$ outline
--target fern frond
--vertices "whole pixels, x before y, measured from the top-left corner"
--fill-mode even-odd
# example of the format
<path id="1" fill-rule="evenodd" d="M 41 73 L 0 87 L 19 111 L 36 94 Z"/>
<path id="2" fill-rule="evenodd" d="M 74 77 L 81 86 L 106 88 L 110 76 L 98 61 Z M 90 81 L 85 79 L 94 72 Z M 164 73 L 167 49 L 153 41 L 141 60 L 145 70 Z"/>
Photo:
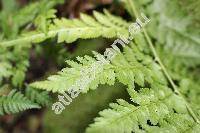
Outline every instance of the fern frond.
<path id="1" fill-rule="evenodd" d="M 4 45 L 0 46 L 0 70 L 1 72 L 0 77 L 0 81 L 4 79 L 8 79 L 10 77 L 12 84 L 16 87 L 21 87 L 23 82 L 25 78 L 25 73 L 29 64 L 28 57 L 29 59 L 29 50 L 32 44 L 24 42 L 20 42 L 20 45 L 16 45 L 13 47 L 9 48 Z M 19 29 L 28 24 L 32 23 L 33 20 L 37 15 L 42 13 L 51 8 L 57 4 L 62 2 L 64 0 L 54 0 L 50 1 L 44 0 L 40 0 L 42 1 L 31 3 L 23 8 L 15 12 L 10 12 L 13 14 L 6 14 L 9 12 L 4 12 L 4 9 L 0 14 L 0 29 L 2 29 L 4 34 L 5 34 L 5 38 L 9 38 L 9 39 L 17 36 Z M 6 18 L 9 16 L 11 18 Z M 8 35 L 10 37 L 7 37 L 7 33 Z"/>
<path id="2" fill-rule="evenodd" d="M 3 47 L 0 50 L 0 61 L 1 59 L 0 66 L 1 70 L 6 70 L 0 74 L 0 79 L 7 78 L 11 77 L 12 84 L 15 86 L 21 86 L 23 81 L 24 81 L 25 75 L 25 70 L 26 72 L 28 65 L 29 67 L 29 63 L 28 61 L 29 55 L 28 51 L 30 47 L 30 45 L 21 45 L 13 48 L 12 51 L 8 51 L 11 50 Z M 14 66 L 13 62 L 17 62 L 16 66 L 15 64 Z"/>
<path id="3" fill-rule="evenodd" d="M 63 2 L 63 0 L 53 0 L 49 1 L 45 0 L 42 0 L 38 2 L 31 3 L 18 11 L 19 12 L 16 12 L 14 16 L 13 21 L 17 23 L 19 27 L 20 27 L 28 23 L 29 22 L 33 21 L 35 17 L 39 14 L 44 13 L 42 12 L 46 12 L 46 10 L 48 10 L 54 7 L 54 6 Z"/>
<path id="4" fill-rule="evenodd" d="M 195 123 L 188 115 L 184 114 L 181 114 L 174 113 L 167 115 L 160 123 L 160 125 L 162 126 L 158 127 L 151 126 L 149 130 L 148 128 L 148 132 L 152 132 L 152 133 L 156 132 L 160 133 L 167 132 L 178 132 L 182 133 L 184 132 L 191 133 L 195 133 L 200 131 L 200 127 L 199 124 Z"/>
<path id="5" fill-rule="evenodd" d="M 87 130 L 88 133 L 103 133 L 116 132 L 121 133 L 128 132 L 126 133 L 133 132 L 161 132 L 168 131 L 181 132 L 190 130 L 194 131 L 194 130 L 198 131 L 200 128 L 200 126 L 194 122 L 192 118 L 187 114 L 187 110 L 184 106 L 185 102 L 178 96 L 174 94 L 168 88 L 161 85 L 155 85 L 154 88 L 148 89 L 149 88 L 144 88 L 137 92 L 133 90 L 128 89 L 130 95 L 134 103 L 131 104 L 123 100 L 118 100 L 118 104 L 114 103 L 110 105 L 112 109 L 105 110 L 100 113 L 100 118 L 95 118 L 95 123 L 90 126 Z M 174 113 L 174 111 L 177 112 L 178 113 Z"/>
<path id="6" fill-rule="evenodd" d="M 165 43 L 165 46 L 164 47 L 165 51 L 170 52 L 174 57 L 179 59 L 183 61 L 182 62 L 188 66 L 192 66 L 200 64 L 200 41 L 198 37 L 194 35 L 190 35 L 183 32 L 185 31 L 179 31 L 175 29 L 173 28 L 175 27 L 167 27 L 170 29 L 166 32 L 162 33 L 167 39 L 164 43 Z M 164 31 L 159 31 L 162 32 Z M 167 34 L 167 37 L 166 36 Z M 194 63 L 191 63 L 192 62 Z"/>
<path id="7" fill-rule="evenodd" d="M 58 72 L 58 75 L 49 76 L 47 81 L 40 81 L 30 84 L 31 87 L 43 89 L 48 91 L 57 92 L 63 92 L 68 90 L 73 84 L 75 89 L 79 89 L 79 88 L 84 86 L 84 92 L 87 92 L 89 88 L 92 89 L 96 89 L 100 83 L 103 84 L 107 84 L 105 83 L 112 85 L 114 84 L 115 77 L 114 72 L 111 68 L 111 65 L 109 64 L 102 65 L 98 64 L 96 59 L 88 56 L 83 57 L 85 58 L 78 57 L 77 60 L 81 63 L 79 63 L 72 61 L 67 61 L 68 65 L 72 66 L 70 67 L 72 68 L 65 68 L 60 71 L 62 72 Z M 97 54 L 97 56 L 103 56 L 98 54 Z M 105 69 L 104 70 L 104 71 L 101 70 Z"/>
<path id="8" fill-rule="evenodd" d="M 116 78 L 120 82 L 129 87 L 134 89 L 135 83 L 143 87 L 147 83 L 160 82 L 158 83 L 166 84 L 166 81 L 162 74 L 159 67 L 151 58 L 151 57 L 142 53 L 135 43 L 130 43 L 131 47 L 126 46 L 124 49 L 124 53 L 117 53 L 115 50 L 116 55 L 111 62 L 105 61 L 105 59 L 102 55 L 95 53 L 96 59 L 88 56 L 86 56 L 83 58 L 78 57 L 77 59 L 79 63 L 72 61 L 66 61 L 72 67 L 65 68 L 60 72 L 56 75 L 51 76 L 45 81 L 41 81 L 35 82 L 31 84 L 32 87 L 46 90 L 56 92 L 60 92 L 67 91 L 70 87 L 74 86 L 74 88 L 81 88 L 77 86 L 83 86 L 83 82 L 88 82 L 86 86 L 88 86 L 82 91 L 86 92 L 90 89 L 96 89 L 98 86 L 98 84 L 105 84 L 114 85 Z M 135 37 L 138 43 L 141 38 L 141 36 Z M 97 63 L 100 61 L 102 63 Z"/>
<path id="9" fill-rule="evenodd" d="M 34 103 L 27 99 L 24 95 L 19 92 L 16 92 L 16 90 L 12 90 L 7 96 L 0 96 L 0 115 L 9 114 L 17 113 L 21 111 L 28 110 L 26 109 L 40 108 L 40 106 L 39 105 Z"/>
<path id="10" fill-rule="evenodd" d="M 71 20 L 62 18 L 63 19 L 54 19 L 54 23 L 49 26 L 49 30 L 46 34 L 42 33 L 34 32 L 27 35 L 14 40 L 6 41 L 0 43 L 0 47 L 1 46 L 7 47 L 23 43 L 37 43 L 42 41 L 48 38 L 53 38 L 57 36 L 58 36 L 58 43 L 63 42 L 71 43 L 71 42 L 75 41 L 79 38 L 85 39 L 90 38 L 96 38 L 102 36 L 102 37 L 111 38 L 119 36 L 119 34 L 123 33 L 125 35 L 123 36 L 128 36 L 128 32 L 127 28 L 119 27 L 120 26 L 122 22 L 127 26 L 127 22 L 126 22 L 122 20 L 117 17 L 110 17 L 110 14 L 104 15 L 100 13 L 95 11 L 94 14 L 95 19 L 85 14 L 81 14 L 81 19 L 75 19 Z"/>
<path id="11" fill-rule="evenodd" d="M 63 0 L 53 0 L 49 1 L 45 0 L 42 0 L 38 2 L 33 2 L 29 4 L 23 8 L 19 9 L 18 11 L 8 12 L 7 12 L 3 10 L 0 15 L 0 19 L 1 25 L 0 25 L 4 33 L 6 38 L 11 38 L 16 37 L 16 36 L 19 32 L 19 28 L 20 28 L 25 25 L 34 20 L 37 15 L 43 12 L 46 12 L 46 10 L 50 9 L 55 6 L 55 5 L 63 2 Z M 10 2 L 9 5 L 10 7 Z M 8 20 L 9 18 L 9 22 Z"/>
<path id="12" fill-rule="evenodd" d="M 191 65 L 191 62 L 196 62 L 192 64 L 193 66 L 199 64 L 200 56 L 200 44 L 199 33 L 198 28 L 194 29 L 196 28 L 191 29 L 191 25 L 193 22 L 190 16 L 186 15 L 184 11 L 181 10 L 181 8 L 179 0 L 174 0 L 173 2 L 168 0 L 164 1 L 160 0 L 154 0 L 152 5 L 148 6 L 153 9 L 153 12 L 149 14 L 155 17 L 155 18 L 154 22 L 149 26 L 149 32 L 157 39 L 160 44 L 163 44 L 164 50 L 166 50 L 166 53 L 172 54 L 178 60 L 180 60 L 189 66 Z M 156 28 L 156 33 L 155 31 Z"/>

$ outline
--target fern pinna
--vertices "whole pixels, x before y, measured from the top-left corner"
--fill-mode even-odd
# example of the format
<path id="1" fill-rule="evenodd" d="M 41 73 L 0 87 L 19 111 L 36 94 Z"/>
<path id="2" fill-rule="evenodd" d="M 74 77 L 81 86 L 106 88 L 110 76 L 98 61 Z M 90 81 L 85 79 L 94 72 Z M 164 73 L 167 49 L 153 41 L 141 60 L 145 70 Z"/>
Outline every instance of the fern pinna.
<path id="1" fill-rule="evenodd" d="M 200 89 L 199 91 L 200 82 L 198 74 L 199 73 L 200 47 L 199 32 L 196 27 L 198 27 L 198 8 L 195 6 L 200 3 L 193 1 L 194 13 L 192 16 L 186 17 L 191 7 L 185 8 L 181 6 L 188 2 L 177 0 L 173 1 L 167 0 L 163 1 L 159 0 L 142 1 L 128 0 L 120 0 L 120 4 L 122 4 L 132 18 L 133 21 L 138 18 L 139 9 L 151 18 L 151 22 L 138 33 L 130 43 L 121 49 L 121 52 L 115 51 L 116 55 L 113 59 L 91 71 L 90 70 L 94 63 L 98 61 L 104 61 L 102 54 L 93 51 L 93 56 L 86 55 L 82 57 L 77 56 L 76 60 L 67 60 L 67 66 L 55 74 L 48 77 L 47 80 L 33 82 L 28 85 L 24 83 L 25 73 L 29 64 L 29 51 L 33 49 L 36 50 L 36 45 L 47 42 L 52 39 L 58 45 L 66 43 L 72 43 L 84 39 L 107 38 L 105 39 L 116 38 L 121 36 L 128 37 L 130 33 L 128 29 L 131 23 L 119 16 L 112 15 L 108 10 L 104 9 L 103 12 L 93 11 L 93 15 L 88 15 L 84 13 L 80 13 L 80 18 L 73 19 L 61 18 L 57 18 L 55 14 L 57 12 L 52 7 L 64 1 L 54 1 L 50 4 L 46 5 L 44 0 L 40 7 L 46 6 L 45 11 L 39 10 L 34 12 L 34 15 L 27 20 L 20 19 L 21 14 L 27 10 L 28 15 L 32 8 L 26 8 L 21 10 L 13 21 L 18 21 L 17 26 L 18 30 L 25 26 L 24 31 L 13 31 L 12 38 L 5 32 L 0 43 L 0 60 L 0 81 L 1 85 L 0 92 L 0 115 L 10 114 L 34 108 L 40 108 L 48 105 L 52 102 L 49 96 L 49 92 L 61 94 L 70 90 L 71 86 L 78 85 L 74 88 L 79 88 L 82 84 L 77 82 L 87 77 L 81 75 L 87 71 L 86 76 L 94 75 L 89 83 L 81 89 L 84 94 L 105 84 L 112 85 L 116 83 L 120 83 L 126 86 L 126 90 L 130 96 L 128 100 L 119 99 L 114 103 L 110 103 L 110 108 L 100 112 L 98 117 L 94 119 L 94 123 L 89 125 L 85 131 L 90 133 L 106 133 L 115 132 L 119 133 L 144 132 L 200 132 L 199 120 L 200 110 L 199 102 Z M 0 28 L 6 30 L 5 25 Z M 35 30 L 30 30 L 32 25 Z M 2 12 L 0 16 L 5 16 Z M 195 28 L 191 25 L 195 23 Z M 34 6 L 34 2 L 30 7 Z M 13 90 L 10 88 L 18 88 Z M 75 89 L 70 91 L 78 91 Z"/>

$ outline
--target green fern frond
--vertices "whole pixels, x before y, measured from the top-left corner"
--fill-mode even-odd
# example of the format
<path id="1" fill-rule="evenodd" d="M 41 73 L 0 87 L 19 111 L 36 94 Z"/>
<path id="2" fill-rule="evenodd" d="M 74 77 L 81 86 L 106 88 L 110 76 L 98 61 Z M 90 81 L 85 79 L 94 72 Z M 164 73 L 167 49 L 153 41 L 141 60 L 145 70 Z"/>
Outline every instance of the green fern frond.
<path id="1" fill-rule="evenodd" d="M 48 10 L 52 8 L 56 5 L 63 2 L 63 0 L 53 0 L 49 1 L 45 0 L 40 0 L 42 1 L 38 2 L 31 3 L 23 8 L 17 12 L 16 12 L 14 16 L 13 21 L 17 23 L 19 27 L 20 27 L 34 20 L 36 16 L 41 14 L 42 13 L 47 11 L 45 10 Z"/>
<path id="2" fill-rule="evenodd" d="M 96 89 L 100 83 L 103 84 L 107 84 L 113 85 L 114 83 L 115 78 L 114 71 L 109 68 L 113 67 L 109 64 L 102 65 L 98 64 L 96 59 L 88 56 L 83 57 L 85 58 L 78 57 L 77 60 L 81 63 L 79 63 L 72 61 L 67 61 L 68 65 L 72 66 L 70 67 L 72 68 L 65 68 L 60 71 L 62 72 L 58 72 L 58 75 L 54 75 L 49 77 L 47 81 L 41 81 L 35 82 L 29 85 L 35 88 L 43 89 L 48 91 L 57 92 L 63 92 L 68 90 L 73 84 L 75 89 L 79 89 L 79 88 L 84 86 L 84 92 L 87 92 L 89 88 L 92 89 Z M 97 56 L 102 56 L 98 54 L 97 54 Z M 87 79 L 87 81 L 83 80 Z"/>
<path id="3" fill-rule="evenodd" d="M 5 35 L 5 37 L 9 37 L 12 38 L 16 36 L 19 32 L 19 28 L 20 28 L 25 25 L 34 20 L 37 15 L 43 12 L 45 12 L 55 6 L 55 5 L 63 2 L 63 0 L 53 0 L 49 1 L 45 0 L 42 0 L 38 2 L 33 2 L 29 4 L 23 8 L 19 9 L 18 11 L 14 11 L 10 12 L 6 11 L 3 10 L 0 14 L 0 20 L 1 24 L 0 25 L 0 29 L 2 28 L 3 31 Z M 9 2 L 8 1 L 9 7 L 11 2 Z"/>
<path id="4" fill-rule="evenodd" d="M 13 86 L 17 87 L 21 87 L 23 82 L 25 78 L 25 73 L 29 64 L 28 57 L 29 59 L 29 51 L 31 47 L 31 43 L 20 42 L 20 44 L 13 47 L 9 47 L 9 48 L 4 45 L 0 46 L 0 72 L 1 70 L 0 78 L 0 82 L 4 79 L 9 79 L 10 77 Z M 45 0 L 41 0 L 43 1 L 30 3 L 29 5 L 22 8 L 15 12 L 16 11 L 10 12 L 4 12 L 4 9 L 0 14 L 0 30 L 3 30 L 4 36 L 4 38 L 8 38 L 10 39 L 16 37 L 20 28 L 21 28 L 27 24 L 30 26 L 34 18 L 39 14 L 41 14 L 47 10 L 51 8 L 57 4 L 62 2 L 64 0 L 57 0 L 59 1 L 54 0 L 50 1 Z M 27 26 L 24 30 L 25 30 L 29 29 L 28 28 Z M 8 35 L 10 37 L 7 37 L 7 33 Z M 8 4 L 10 4 L 9 1 Z"/>
<path id="5" fill-rule="evenodd" d="M 27 35 L 14 40 L 6 41 L 0 43 L 0 46 L 8 47 L 10 46 L 17 45 L 23 43 L 37 43 L 42 41 L 48 38 L 53 38 L 57 36 L 58 36 L 58 43 L 63 42 L 71 43 L 71 42 L 75 41 L 79 38 L 85 39 L 90 38 L 94 38 L 102 36 L 102 37 L 111 38 L 119 36 L 119 34 L 122 34 L 127 37 L 128 35 L 128 31 L 126 28 L 120 27 L 122 22 L 125 23 L 122 25 L 127 26 L 127 22 L 124 21 L 117 17 L 110 17 L 110 14 L 106 13 L 108 15 L 104 15 L 100 13 L 95 11 L 94 14 L 95 19 L 85 14 L 81 14 L 81 19 L 75 19 L 71 20 L 62 18 L 63 19 L 54 19 L 54 23 L 49 26 L 49 30 L 46 34 L 44 33 L 34 33 L 34 32 Z"/>
<path id="6" fill-rule="evenodd" d="M 17 90 L 13 90 L 6 96 L 0 96 L 0 115 L 9 114 L 17 113 L 21 111 L 28 110 L 26 109 L 40 108 L 40 106 L 39 105 L 32 102 L 25 97 L 24 96 L 24 95 L 19 92 L 15 91 Z"/>
<path id="7" fill-rule="evenodd" d="M 151 126 L 149 130 L 148 128 L 148 132 L 152 132 L 152 133 L 156 132 L 160 133 L 167 132 L 177 132 L 181 133 L 185 132 L 190 133 L 195 133 L 200 131 L 200 127 L 199 124 L 195 123 L 188 115 L 184 114 L 181 114 L 174 113 L 167 115 L 160 123 L 160 127 L 157 127 Z"/>
<path id="8" fill-rule="evenodd" d="M 100 133 L 119 132 L 117 133 L 132 132 L 161 132 L 168 131 L 181 132 L 190 130 L 194 131 L 195 129 L 196 131 L 200 130 L 200 126 L 195 123 L 191 117 L 187 114 L 187 110 L 184 105 L 184 101 L 178 96 L 172 93 L 168 88 L 158 84 L 154 86 L 155 87 L 150 89 L 146 88 L 142 88 L 139 92 L 129 89 L 128 90 L 132 100 L 135 103 L 131 104 L 123 100 L 118 100 L 118 104 L 114 103 L 110 105 L 112 109 L 105 110 L 100 113 L 101 117 L 95 119 L 95 123 L 88 128 L 86 132 L 90 133 Z M 181 119 L 175 119 L 179 117 Z"/>
<path id="9" fill-rule="evenodd" d="M 164 1 L 160 0 L 154 0 L 152 5 L 148 6 L 154 11 L 149 14 L 153 16 L 154 16 L 154 20 L 152 24 L 149 27 L 149 32 L 157 39 L 160 44 L 163 44 L 164 50 L 166 50 L 166 54 L 168 52 L 169 55 L 173 54 L 173 56 L 177 58 L 179 61 L 179 59 L 189 66 L 190 66 L 191 62 L 195 62 L 195 66 L 199 64 L 200 56 L 200 45 L 199 32 L 198 28 L 195 28 L 191 29 L 190 27 L 193 22 L 192 21 L 191 17 L 186 15 L 185 14 L 181 9 L 179 4 L 179 0 L 174 0 L 173 2 L 168 0 Z M 156 28 L 156 33 L 155 31 Z"/>
<path id="10" fill-rule="evenodd" d="M 82 83 L 84 82 L 88 82 L 85 89 L 82 91 L 86 92 L 90 89 L 96 89 L 98 86 L 98 84 L 105 84 L 114 85 L 116 78 L 120 82 L 129 87 L 134 89 L 135 83 L 143 87 L 147 83 L 160 82 L 158 83 L 166 84 L 166 81 L 160 70 L 159 66 L 152 60 L 150 56 L 143 54 L 136 44 L 132 42 L 129 48 L 127 45 L 124 49 L 124 53 L 119 53 L 115 50 L 116 56 L 112 60 L 110 64 L 109 61 L 105 61 L 105 59 L 102 55 L 95 53 L 96 58 L 94 58 L 87 56 L 83 58 L 79 57 L 77 59 L 79 63 L 72 61 L 67 61 L 69 68 L 65 68 L 60 72 L 56 75 L 51 76 L 45 81 L 40 81 L 32 83 L 31 86 L 35 88 L 43 89 L 48 91 L 59 92 L 67 91 L 70 87 L 74 86 L 74 88 L 81 88 L 77 86 L 83 86 Z M 139 42 L 141 36 L 136 37 L 137 42 Z"/>
<path id="11" fill-rule="evenodd" d="M 23 81 L 24 81 L 25 75 L 25 70 L 26 72 L 28 65 L 29 67 L 29 63 L 28 61 L 29 55 L 28 51 L 30 47 L 30 45 L 19 45 L 21 46 L 17 46 L 13 48 L 12 47 L 12 51 L 8 51 L 11 50 L 3 47 L 0 50 L 0 60 L 1 60 L 0 64 L 0 68 L 2 72 L 2 74 L 0 74 L 0 78 L 2 81 L 2 79 L 11 77 L 12 84 L 15 86 L 21 86 Z M 18 63 L 14 65 L 13 62 L 18 62 Z"/>

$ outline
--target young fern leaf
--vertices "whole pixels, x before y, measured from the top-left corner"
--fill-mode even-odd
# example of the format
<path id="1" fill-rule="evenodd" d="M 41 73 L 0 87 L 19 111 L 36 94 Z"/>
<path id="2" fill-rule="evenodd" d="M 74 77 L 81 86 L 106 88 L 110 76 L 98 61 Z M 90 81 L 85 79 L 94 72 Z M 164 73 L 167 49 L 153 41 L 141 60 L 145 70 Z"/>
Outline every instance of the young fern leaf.
<path id="1" fill-rule="evenodd" d="M 94 18 L 91 17 L 85 14 L 81 14 L 81 19 L 71 19 L 73 20 L 63 18 L 61 19 L 54 19 L 52 24 L 49 25 L 49 29 L 47 33 L 35 32 L 31 33 L 14 40 L 6 41 L 0 43 L 0 46 L 8 47 L 10 46 L 17 45 L 21 43 L 38 43 L 43 41 L 48 38 L 53 38 L 57 36 L 58 36 L 58 43 L 64 42 L 70 43 L 75 41 L 80 38 L 83 39 L 102 37 L 108 38 L 112 38 L 117 37 L 121 34 L 122 34 L 127 37 L 128 36 L 128 32 L 127 28 L 121 27 L 120 28 L 122 21 L 126 27 L 128 23 L 118 18 L 113 16 L 111 20 L 109 14 L 105 15 L 98 12 L 94 11 Z"/>
<path id="2" fill-rule="evenodd" d="M 6 96 L 0 96 L 0 115 L 9 114 L 17 113 L 21 111 L 28 110 L 26 109 L 40 108 L 40 106 L 38 104 L 34 103 L 27 99 L 24 95 L 19 92 L 15 91 L 17 90 L 13 90 Z"/>

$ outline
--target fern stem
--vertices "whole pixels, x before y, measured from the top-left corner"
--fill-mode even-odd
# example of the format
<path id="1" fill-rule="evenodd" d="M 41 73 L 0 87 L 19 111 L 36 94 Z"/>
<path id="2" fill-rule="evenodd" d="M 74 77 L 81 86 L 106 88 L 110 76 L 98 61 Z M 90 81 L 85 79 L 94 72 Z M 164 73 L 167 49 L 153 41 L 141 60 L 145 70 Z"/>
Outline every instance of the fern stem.
<path id="1" fill-rule="evenodd" d="M 143 26 L 142 30 L 143 28 L 144 35 L 148 43 L 153 54 L 155 58 L 159 64 L 161 68 L 163 71 L 163 72 L 172 86 L 175 93 L 184 99 L 186 104 L 186 107 L 190 115 L 191 115 L 195 122 L 198 122 L 196 123 L 200 124 L 200 121 L 192 109 L 184 98 L 182 94 L 179 91 L 172 79 L 166 69 L 159 57 L 156 51 L 150 38 L 147 32 Z M 134 5 L 133 0 L 128 0 L 128 4 L 129 4 L 131 9 L 133 13 L 136 17 L 136 18 L 140 18 L 139 17 L 138 13 Z"/>

